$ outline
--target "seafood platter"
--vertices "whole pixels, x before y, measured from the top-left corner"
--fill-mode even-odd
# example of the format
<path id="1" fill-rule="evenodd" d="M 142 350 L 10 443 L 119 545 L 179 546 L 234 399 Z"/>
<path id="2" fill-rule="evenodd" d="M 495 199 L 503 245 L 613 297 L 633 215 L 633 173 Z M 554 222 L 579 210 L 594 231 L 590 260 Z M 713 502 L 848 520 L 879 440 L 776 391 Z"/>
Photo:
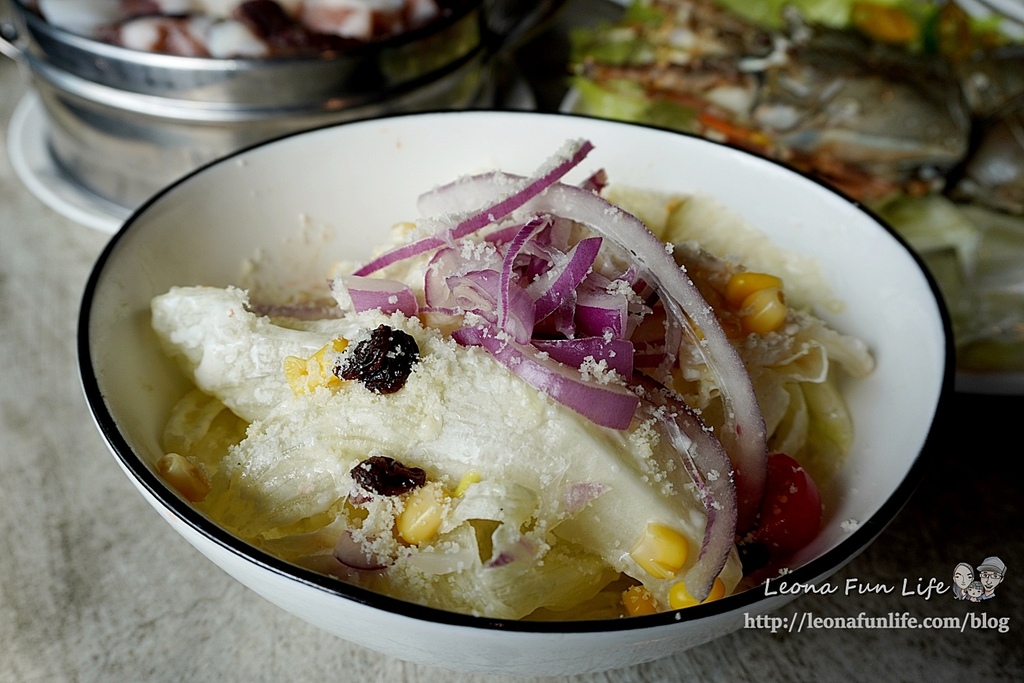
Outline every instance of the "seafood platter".
<path id="1" fill-rule="evenodd" d="M 562 109 L 576 113 L 647 123 L 703 136 L 779 160 L 843 192 L 886 220 L 924 260 L 944 293 L 957 338 L 958 389 L 1018 394 L 1024 385 L 1024 25 L 1013 13 L 996 14 L 982 3 L 881 0 L 874 2 L 748 2 L 744 0 L 639 0 L 627 5 L 619 20 L 574 34 L 571 90 Z"/>

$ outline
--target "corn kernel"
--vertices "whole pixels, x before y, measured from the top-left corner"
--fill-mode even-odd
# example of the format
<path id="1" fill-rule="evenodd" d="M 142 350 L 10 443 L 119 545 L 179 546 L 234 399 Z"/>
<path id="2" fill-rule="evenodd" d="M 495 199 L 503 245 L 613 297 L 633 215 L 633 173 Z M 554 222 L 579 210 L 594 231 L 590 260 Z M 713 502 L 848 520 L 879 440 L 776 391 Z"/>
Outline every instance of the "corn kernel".
<path id="1" fill-rule="evenodd" d="M 393 239 L 395 243 L 399 243 L 409 241 L 410 236 L 415 232 L 417 228 L 416 223 L 407 221 L 402 221 L 392 225 L 391 230 Z"/>
<path id="2" fill-rule="evenodd" d="M 673 585 L 669 591 L 669 604 L 672 609 L 680 609 L 697 605 L 698 601 L 691 595 L 686 587 L 685 582 L 680 582 Z"/>
<path id="3" fill-rule="evenodd" d="M 772 288 L 780 289 L 784 286 L 781 279 L 773 275 L 756 272 L 744 271 L 733 274 L 727 283 L 725 293 L 725 299 L 730 306 L 735 309 L 741 308 L 748 297 L 760 290 Z"/>
<path id="4" fill-rule="evenodd" d="M 679 582 L 671 587 L 669 593 L 669 599 L 670 607 L 674 609 L 680 609 L 710 602 L 724 597 L 725 593 L 725 586 L 721 578 L 716 577 L 713 583 L 712 588 L 708 596 L 703 602 L 699 603 L 689 592 L 686 587 L 684 582 Z"/>
<path id="5" fill-rule="evenodd" d="M 167 453 L 157 461 L 156 466 L 158 472 L 170 486 L 176 490 L 190 502 L 200 502 L 210 493 L 210 486 L 196 466 L 182 455 L 175 453 Z"/>
<path id="6" fill-rule="evenodd" d="M 658 613 L 658 604 L 648 589 L 641 585 L 637 585 L 631 587 L 623 592 L 622 597 L 622 602 L 628 616 L 638 616 Z"/>
<path id="7" fill-rule="evenodd" d="M 645 572 L 658 579 L 666 579 L 674 577 L 683 568 L 688 556 L 688 540 L 679 532 L 662 524 L 648 523 L 643 533 L 630 551 L 630 555 Z"/>
<path id="8" fill-rule="evenodd" d="M 396 531 L 402 540 L 411 545 L 419 545 L 429 540 L 435 536 L 442 523 L 446 506 L 440 488 L 429 484 L 412 491 L 406 498 L 404 508 L 396 520 Z"/>
<path id="9" fill-rule="evenodd" d="M 342 385 L 342 381 L 333 372 L 331 360 L 327 355 L 341 353 L 348 346 L 348 341 L 343 338 L 338 338 L 329 343 L 308 358 L 302 358 L 294 356 L 287 356 L 284 360 L 284 374 L 294 393 L 298 395 L 313 392 L 318 386 L 324 386 L 332 390 L 336 390 Z"/>
<path id="10" fill-rule="evenodd" d="M 481 481 L 481 474 L 475 470 L 470 469 L 464 474 L 452 495 L 452 496 L 457 498 L 463 496 L 470 485 L 477 483 Z"/>
<path id="11" fill-rule="evenodd" d="M 788 311 L 781 289 L 775 288 L 766 288 L 754 292 L 744 300 L 739 312 L 742 327 L 745 332 L 750 333 L 765 334 L 779 329 L 785 321 Z"/>

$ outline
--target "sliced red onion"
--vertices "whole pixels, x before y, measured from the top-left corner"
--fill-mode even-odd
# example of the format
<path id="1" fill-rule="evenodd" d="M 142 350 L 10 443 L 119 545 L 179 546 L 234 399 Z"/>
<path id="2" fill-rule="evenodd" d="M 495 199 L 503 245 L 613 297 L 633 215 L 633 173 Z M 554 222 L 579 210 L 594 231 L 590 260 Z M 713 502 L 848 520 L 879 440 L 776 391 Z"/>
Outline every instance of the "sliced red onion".
<path id="1" fill-rule="evenodd" d="M 512 335 L 518 343 L 529 343 L 532 336 L 536 315 L 535 304 L 515 280 L 514 265 L 525 244 L 548 223 L 542 219 L 534 219 L 523 226 L 508 245 L 503 260 L 500 278 L 497 319 L 499 328 Z"/>
<path id="2" fill-rule="evenodd" d="M 526 244 L 524 250 L 531 257 L 522 274 L 528 291 L 533 299 L 537 299 L 542 292 L 543 284 L 538 284 L 538 280 L 542 279 L 551 271 L 558 271 L 565 267 L 568 260 L 568 246 L 561 247 L 556 245 L 551 239 L 552 233 L 542 233 Z M 542 239 L 545 235 L 550 239 Z M 555 275 L 548 275 L 549 279 Z"/>
<path id="3" fill-rule="evenodd" d="M 643 383 L 645 387 L 645 407 L 658 421 L 685 470 L 694 484 L 696 493 L 706 512 L 706 525 L 697 561 L 690 571 L 686 581 L 687 589 L 696 600 L 703 601 L 710 593 L 714 580 L 721 572 L 734 545 L 737 526 L 737 495 L 732 464 L 722 444 L 714 437 L 696 414 L 675 394 L 647 379 Z"/>
<path id="4" fill-rule="evenodd" d="M 523 210 L 535 214 L 549 214 L 570 219 L 586 225 L 631 255 L 639 267 L 639 275 L 657 290 L 668 314 L 666 328 L 666 357 L 659 370 L 660 375 L 667 374 L 676 357 L 674 350 L 679 348 L 682 332 L 686 333 L 714 375 L 724 406 L 725 423 L 720 438 L 732 460 L 736 475 L 740 529 L 745 530 L 753 524 L 762 499 L 766 472 L 766 434 L 763 416 L 757 403 L 750 377 L 737 352 L 726 336 L 712 309 L 660 240 L 636 217 L 583 188 L 557 183 L 522 206 Z M 493 172 L 464 179 L 448 187 L 444 197 L 451 210 L 472 206 L 481 194 L 507 185 L 517 177 L 499 172 Z"/>
<path id="5" fill-rule="evenodd" d="M 582 291 L 578 293 L 576 304 L 576 321 L 578 333 L 583 336 L 602 336 L 608 334 L 617 339 L 622 339 L 626 337 L 628 318 L 628 302 L 624 296 L 601 291 Z"/>
<path id="6" fill-rule="evenodd" d="M 454 309 L 454 300 L 450 289 L 445 280 L 453 274 L 461 274 L 462 263 L 454 247 L 446 247 L 438 250 L 431 258 L 426 268 L 424 278 L 424 294 L 425 304 L 431 308 Z"/>
<path id="7" fill-rule="evenodd" d="M 600 194 L 607 185 L 608 181 L 607 172 L 603 169 L 599 169 L 599 170 L 590 175 L 584 182 L 580 184 L 580 187 L 588 191 Z"/>
<path id="8" fill-rule="evenodd" d="M 501 313 L 501 319 L 498 327 L 508 334 L 517 342 L 523 344 L 529 344 L 533 336 L 535 323 L 535 308 L 534 303 L 522 288 L 513 284 L 507 290 L 502 290 Z"/>
<path id="9" fill-rule="evenodd" d="M 363 544 L 353 537 L 351 530 L 346 529 L 340 536 L 333 553 L 334 557 L 345 566 L 355 569 L 364 570 L 371 570 L 382 569 L 393 564 L 395 558 L 379 556 L 373 553 L 367 553 Z"/>
<path id="10" fill-rule="evenodd" d="M 610 487 L 604 484 L 596 482 L 576 482 L 567 487 L 564 494 L 564 499 L 566 511 L 570 517 L 574 516 L 584 509 L 590 502 L 609 490 Z"/>
<path id="11" fill-rule="evenodd" d="M 534 388 L 599 425 L 619 430 L 628 429 L 640 400 L 628 387 L 596 377 L 585 377 L 579 370 L 554 361 L 532 346 L 519 344 L 506 336 L 484 327 L 467 327 L 453 332 L 453 338 L 462 345 L 481 346 L 512 372 L 522 378 Z"/>
<path id="12" fill-rule="evenodd" d="M 582 161 L 593 148 L 592 144 L 585 140 L 569 141 L 561 154 L 556 155 L 530 179 L 508 176 L 511 181 L 503 188 L 512 190 L 505 198 L 474 213 L 442 235 L 432 235 L 388 251 L 356 270 L 355 275 L 366 276 L 404 259 L 419 255 L 464 237 L 504 218 L 560 179 Z M 445 195 L 449 188 L 458 185 L 461 181 L 457 180 L 420 197 L 420 211 L 430 204 L 431 198 Z M 442 205 L 435 210 L 429 210 L 423 215 L 440 215 L 450 213 Z M 492 199 L 496 195 L 492 193 L 469 209 L 476 209 L 485 201 Z"/>
<path id="13" fill-rule="evenodd" d="M 535 560 L 538 550 L 536 544 L 527 537 L 521 536 L 514 543 L 504 548 L 489 559 L 483 566 L 488 569 L 503 567 L 514 563 L 531 562 Z"/>
<path id="14" fill-rule="evenodd" d="M 367 276 L 400 261 L 420 255 L 445 245 L 446 241 L 441 236 L 431 235 L 388 251 L 354 271 L 355 276 Z"/>
<path id="15" fill-rule="evenodd" d="M 765 429 L 747 372 L 710 307 L 664 245 L 636 218 L 594 194 L 604 180 L 599 175 L 577 188 L 558 181 L 590 151 L 590 143 L 577 140 L 530 179 L 498 172 L 460 179 L 420 197 L 420 210 L 430 214 L 469 215 L 448 231 L 399 248 L 375 261 L 374 269 L 439 247 L 428 269 L 424 290 L 429 309 L 473 312 L 497 328 L 465 328 L 454 333 L 459 343 L 481 345 L 513 372 L 595 423 L 619 429 L 628 427 L 638 402 L 627 388 L 593 381 L 579 374 L 580 363 L 564 355 L 574 368 L 544 357 L 529 343 L 535 321 L 550 318 L 544 325 L 571 338 L 579 334 L 586 338 L 628 338 L 642 312 L 624 296 L 617 299 L 580 285 L 594 268 L 602 237 L 633 262 L 627 274 L 607 272 L 608 278 L 624 278 L 636 288 L 653 285 L 666 312 L 658 375 L 666 376 L 673 366 L 684 332 L 715 377 L 725 407 L 725 421 L 720 439 L 731 459 L 736 478 L 740 529 L 746 529 L 753 521 L 761 500 L 766 469 Z M 519 209 L 530 222 L 540 216 L 554 216 L 553 227 L 541 236 L 536 230 L 500 228 L 488 243 L 505 251 L 503 259 L 457 248 L 454 241 L 505 219 Z M 581 241 L 566 255 L 567 240 L 574 222 L 589 226 L 598 235 Z M 577 354 L 579 345 L 558 345 L 555 353 L 567 349 Z M 609 362 L 617 353 L 584 357 Z M 631 368 L 623 363 L 615 371 Z"/>
<path id="16" fill-rule="evenodd" d="M 425 303 L 430 307 L 452 308 L 456 307 L 449 278 L 463 276 L 471 272 L 492 272 L 497 276 L 502 266 L 501 255 L 492 250 L 479 251 L 471 250 L 468 253 L 459 247 L 451 246 L 439 249 L 431 258 L 427 266 L 424 279 L 424 293 Z M 497 282 L 495 282 L 494 296 L 497 292 Z M 488 309 L 493 311 L 493 306 Z"/>
<path id="17" fill-rule="evenodd" d="M 575 225 L 572 221 L 555 216 L 547 216 L 550 222 L 550 227 L 538 237 L 537 242 L 553 249 L 560 253 L 565 253 L 569 251 L 569 242 L 575 230 Z"/>
<path id="18" fill-rule="evenodd" d="M 332 291 L 342 308 L 358 312 L 377 309 L 386 314 L 401 312 L 410 318 L 418 313 L 418 304 L 415 296 L 410 288 L 399 281 L 350 275 L 342 275 L 335 279 L 332 285 Z"/>
<path id="19" fill-rule="evenodd" d="M 469 217 L 452 228 L 450 234 L 453 239 L 459 239 L 506 217 L 559 180 L 582 161 L 594 147 L 588 140 L 572 140 L 560 152 L 554 155 L 530 178 L 502 174 L 500 191 L 481 196 L 480 200 L 458 211 L 474 211 Z M 458 188 L 465 179 L 460 179 L 421 195 L 418 205 L 422 215 L 431 216 L 453 213 L 445 208 L 445 195 L 453 188 Z M 497 203 L 486 204 L 509 189 L 513 190 Z M 486 207 L 478 211 L 481 205 Z"/>
<path id="20" fill-rule="evenodd" d="M 519 225 L 512 225 L 488 233 L 484 238 L 485 241 L 500 246 L 511 242 L 523 227 Z"/>
<path id="21" fill-rule="evenodd" d="M 538 319 L 535 328 L 535 335 L 542 339 L 562 338 L 569 339 L 576 338 L 575 313 L 576 291 L 570 291 L 567 300 L 553 312 L 542 320 Z"/>
<path id="22" fill-rule="evenodd" d="M 445 278 L 445 283 L 451 294 L 451 300 L 457 310 L 468 311 L 483 317 L 492 323 L 497 323 L 497 310 L 500 286 L 500 272 L 493 270 L 476 270 L 460 275 L 451 275 Z"/>
<path id="23" fill-rule="evenodd" d="M 572 248 L 560 268 L 553 268 L 529 286 L 527 290 L 536 300 L 536 317 L 541 320 L 564 303 L 589 273 L 599 252 L 602 242 L 601 237 L 589 237 L 583 239 Z"/>
<path id="24" fill-rule="evenodd" d="M 598 362 L 604 361 L 609 369 L 614 370 L 625 379 L 632 378 L 634 349 L 632 343 L 626 340 L 612 338 L 607 340 L 602 337 L 587 337 L 583 338 L 550 340 L 534 340 L 533 346 L 540 351 L 548 354 L 553 360 L 578 369 L 589 359 Z"/>

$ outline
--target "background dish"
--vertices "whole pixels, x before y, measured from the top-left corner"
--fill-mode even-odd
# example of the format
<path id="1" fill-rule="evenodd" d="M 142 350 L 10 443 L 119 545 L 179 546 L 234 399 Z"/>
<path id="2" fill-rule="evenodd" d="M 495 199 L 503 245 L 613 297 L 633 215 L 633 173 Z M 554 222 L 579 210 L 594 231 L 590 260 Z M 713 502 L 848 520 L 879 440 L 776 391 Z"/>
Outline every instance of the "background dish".
<path id="1" fill-rule="evenodd" d="M 1004 126 L 1014 131 L 1009 140 L 1019 140 L 1020 73 L 1024 66 L 1017 23 L 993 20 L 981 3 L 895 3 L 893 13 L 917 28 L 896 47 L 876 38 L 882 5 L 805 1 L 798 4 L 808 16 L 843 29 L 818 26 L 801 37 L 771 23 L 779 4 L 721 0 L 700 0 L 677 0 L 676 5 L 700 8 L 689 13 L 644 16 L 643 11 L 624 14 L 617 0 L 618 14 L 578 34 L 567 62 L 574 75 L 573 86 L 559 104 L 560 111 L 649 123 L 726 140 L 820 177 L 883 216 L 923 258 L 947 299 L 957 343 L 959 389 L 1004 395 L 1023 391 L 1020 260 L 1024 251 L 1024 217 L 1021 206 L 986 194 L 997 167 L 1003 179 L 1000 193 L 1017 191 L 1024 159 L 1013 142 L 991 143 Z M 918 149 L 906 166 L 923 163 L 925 184 L 935 181 L 931 189 L 897 190 L 899 175 L 881 170 L 884 151 L 894 144 L 915 150 L 914 134 L 900 128 L 901 121 L 948 111 L 947 132 L 964 150 L 932 168 Z M 803 81 L 809 96 L 778 97 L 777 84 L 798 81 L 821 68 L 821 82 Z M 932 35 L 941 24 L 956 25 L 964 38 L 962 54 Z M 765 61 L 742 55 L 759 55 L 765 40 L 781 37 L 785 46 Z M 828 72 L 830 59 L 816 42 L 827 41 L 845 70 Z M 818 147 L 812 142 L 848 125 L 849 129 L 834 136 L 847 142 Z M 720 44 L 699 38 L 733 21 Z M 735 78 L 736 70 L 756 69 L 756 83 Z M 877 89 L 877 96 L 835 94 L 858 88 Z M 904 115 L 888 109 L 893 101 L 918 111 Z M 869 61 L 875 65 L 867 81 L 857 71 Z M 694 45 L 672 39 L 696 31 Z M 772 120 L 770 111 L 788 112 L 796 118 Z M 850 116 L 841 123 L 832 117 L 841 110 Z M 819 83 L 832 83 L 827 93 L 816 90 Z M 849 173 L 867 158 L 875 163 Z M 937 70 L 929 79 L 920 76 L 932 68 Z M 675 63 L 688 60 L 689 68 L 677 68 Z M 967 14 L 983 17 L 974 24 Z M 862 184 L 866 177 L 881 184 Z"/>
<path id="2" fill-rule="evenodd" d="M 54 211 L 84 226 L 109 234 L 117 232 L 136 207 L 127 207 L 107 200 L 78 183 L 73 175 L 63 170 L 49 145 L 50 127 L 45 109 L 37 93 L 31 90 L 21 98 L 11 118 L 8 130 L 8 156 L 16 174 L 34 196 Z M 533 95 L 525 81 L 516 74 L 508 74 L 509 83 L 497 94 L 503 107 L 516 110 L 532 110 L 535 106 Z"/>
<path id="3" fill-rule="evenodd" d="M 12 21 L 0 23 L 0 51 L 18 61 L 30 76 L 49 119 L 48 148 L 66 175 L 95 195 L 132 210 L 153 193 L 188 172 L 220 156 L 278 136 L 336 122 L 398 112 L 494 106 L 494 68 L 502 53 L 510 50 L 521 35 L 556 10 L 560 0 L 531 3 L 456 0 L 452 9 L 428 24 L 385 39 L 313 56 L 270 58 L 205 58 L 137 51 L 80 36 L 51 25 L 17 0 L 8 3 Z"/>
<path id="4" fill-rule="evenodd" d="M 966 393 L 1000 395 L 1024 395 L 1024 373 L 1016 372 L 980 372 L 958 371 L 955 380 L 955 387 L 957 391 Z M 579 95 L 576 90 L 570 89 L 566 94 L 560 106 L 560 111 L 570 114 L 574 111 Z"/>

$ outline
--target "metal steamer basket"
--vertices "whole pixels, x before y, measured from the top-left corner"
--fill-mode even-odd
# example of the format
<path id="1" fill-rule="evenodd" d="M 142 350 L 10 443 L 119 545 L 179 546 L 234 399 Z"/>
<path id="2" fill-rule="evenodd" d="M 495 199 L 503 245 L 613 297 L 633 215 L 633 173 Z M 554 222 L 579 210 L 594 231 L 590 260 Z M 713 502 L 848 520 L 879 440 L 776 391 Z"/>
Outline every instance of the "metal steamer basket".
<path id="1" fill-rule="evenodd" d="M 85 190 L 118 206 L 131 209 L 180 176 L 222 155 L 280 135 L 333 122 L 399 112 L 484 106 L 490 102 L 493 60 L 520 35 L 553 11 L 560 2 L 521 2 L 517 0 L 465 0 L 437 22 L 392 38 L 318 56 L 257 59 L 223 59 L 175 56 L 130 50 L 77 35 L 52 26 L 17 0 L 9 0 L 12 21 L 0 24 L 0 52 L 20 62 L 30 74 L 49 119 L 49 149 L 56 165 Z"/>

